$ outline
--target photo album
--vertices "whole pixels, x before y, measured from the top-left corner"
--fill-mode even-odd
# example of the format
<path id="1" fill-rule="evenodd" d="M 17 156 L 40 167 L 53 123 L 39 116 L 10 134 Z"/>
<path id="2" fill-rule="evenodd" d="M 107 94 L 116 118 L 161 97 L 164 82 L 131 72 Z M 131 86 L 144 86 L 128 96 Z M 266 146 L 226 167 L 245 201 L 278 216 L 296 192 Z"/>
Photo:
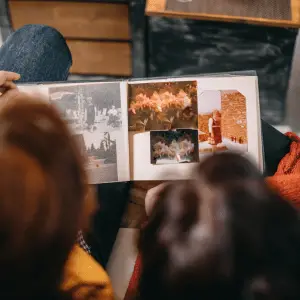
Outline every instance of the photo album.
<path id="1" fill-rule="evenodd" d="M 195 165 L 208 155 L 216 154 L 226 151 L 233 151 L 248 156 L 263 172 L 263 162 L 261 128 L 257 76 L 222 76 L 172 78 L 107 82 L 58 83 L 18 86 L 23 92 L 39 96 L 55 106 L 70 127 L 85 159 L 90 184 L 136 180 L 174 180 L 189 179 Z"/>

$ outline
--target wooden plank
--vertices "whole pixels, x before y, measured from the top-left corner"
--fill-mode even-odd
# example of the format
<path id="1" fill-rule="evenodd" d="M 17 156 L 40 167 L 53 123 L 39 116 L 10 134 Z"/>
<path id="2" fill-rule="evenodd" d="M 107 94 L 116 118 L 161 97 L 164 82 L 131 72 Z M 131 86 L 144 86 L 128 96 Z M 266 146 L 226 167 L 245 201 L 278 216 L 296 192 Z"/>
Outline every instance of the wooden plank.
<path id="1" fill-rule="evenodd" d="M 53 1 L 49 2 L 45 1 L 14 1 L 10 0 L 9 5 L 13 27 L 17 29 L 26 24 L 43 24 L 51 26 L 59 30 L 65 37 L 70 38 L 110 39 L 122 39 L 126 40 L 130 39 L 130 33 L 128 15 L 128 6 L 125 4 L 101 3 L 67 2 Z"/>
<path id="2" fill-rule="evenodd" d="M 249 0 L 241 0 L 237 1 L 233 0 L 226 1 L 222 0 L 203 0 L 196 2 L 194 1 L 184 2 L 176 0 L 167 0 L 167 4 L 166 9 L 172 11 L 178 11 L 176 12 L 184 11 L 194 13 L 201 13 L 211 15 L 217 15 L 239 17 L 257 18 L 277 20 L 283 20 L 292 21 L 291 4 L 288 0 L 261 0 L 257 1 Z"/>
<path id="3" fill-rule="evenodd" d="M 131 63 L 131 48 L 129 43 L 103 42 L 95 42 L 81 41 L 69 40 L 67 42 L 73 57 L 73 65 L 71 69 L 71 73 L 76 74 L 110 75 L 113 76 L 131 76 L 132 72 Z"/>
<path id="4" fill-rule="evenodd" d="M 180 11 L 176 11 L 167 9 L 168 5 L 168 1 L 174 1 L 172 0 L 147 0 L 146 9 L 146 14 L 152 16 L 154 15 L 170 17 L 180 17 L 192 19 L 207 20 L 247 23 L 271 26 L 288 27 L 293 27 L 300 28 L 300 0 L 285 0 L 290 2 L 291 10 L 292 16 L 291 20 L 285 20 L 260 18 L 250 17 L 234 16 L 217 14 L 213 14 L 201 13 L 193 11 L 192 12 L 187 9 L 184 9 Z M 188 5 L 185 6 L 188 7 Z"/>
<path id="5" fill-rule="evenodd" d="M 291 0 L 292 14 L 292 18 L 294 21 L 295 22 L 300 23 L 300 1 L 298 0 Z"/>
<path id="6" fill-rule="evenodd" d="M 168 0 L 150 0 L 152 1 L 147 1 L 147 4 L 146 11 L 153 12 L 161 12 L 165 10 L 166 6 L 166 1 Z"/>

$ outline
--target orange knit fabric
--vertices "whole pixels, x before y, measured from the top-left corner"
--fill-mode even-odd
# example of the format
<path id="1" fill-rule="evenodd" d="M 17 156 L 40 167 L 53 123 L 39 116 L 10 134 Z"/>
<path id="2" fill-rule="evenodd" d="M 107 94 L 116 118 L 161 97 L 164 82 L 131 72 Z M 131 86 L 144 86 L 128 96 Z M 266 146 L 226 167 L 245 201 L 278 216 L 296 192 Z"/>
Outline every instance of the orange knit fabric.
<path id="1" fill-rule="evenodd" d="M 284 198 L 293 203 L 296 207 L 300 208 L 300 138 L 293 133 L 287 133 L 286 135 L 291 138 L 293 142 L 292 142 L 290 147 L 290 151 L 280 162 L 277 169 L 276 173 L 271 177 L 266 178 L 266 180 L 270 186 L 277 190 Z M 137 292 L 137 287 L 141 269 L 141 258 L 138 254 L 133 272 L 124 300 L 132 300 Z"/>
<path id="2" fill-rule="evenodd" d="M 272 177 L 267 177 L 267 182 L 273 187 L 285 198 L 299 208 L 300 208 L 300 138 L 292 133 L 285 134 L 290 137 L 293 141 L 290 147 L 290 151 L 281 161 L 278 166 L 277 171 Z"/>

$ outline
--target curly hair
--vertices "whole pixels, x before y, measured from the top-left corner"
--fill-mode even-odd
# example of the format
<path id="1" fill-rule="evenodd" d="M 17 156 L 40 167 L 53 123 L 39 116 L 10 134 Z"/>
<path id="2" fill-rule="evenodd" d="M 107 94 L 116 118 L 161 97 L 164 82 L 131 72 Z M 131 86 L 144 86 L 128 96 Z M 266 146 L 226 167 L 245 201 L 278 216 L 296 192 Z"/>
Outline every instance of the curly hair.
<path id="1" fill-rule="evenodd" d="M 138 290 L 140 299 L 144 300 L 157 299 L 188 300 L 192 299 L 213 300 L 227 299 L 234 300 L 272 300 L 300 299 L 300 227 L 298 211 L 287 201 L 283 199 L 266 185 L 259 171 L 245 158 L 236 154 L 225 153 L 212 156 L 195 168 L 193 180 L 168 184 L 160 193 L 148 223 L 141 232 L 138 245 L 140 250 L 142 267 Z"/>

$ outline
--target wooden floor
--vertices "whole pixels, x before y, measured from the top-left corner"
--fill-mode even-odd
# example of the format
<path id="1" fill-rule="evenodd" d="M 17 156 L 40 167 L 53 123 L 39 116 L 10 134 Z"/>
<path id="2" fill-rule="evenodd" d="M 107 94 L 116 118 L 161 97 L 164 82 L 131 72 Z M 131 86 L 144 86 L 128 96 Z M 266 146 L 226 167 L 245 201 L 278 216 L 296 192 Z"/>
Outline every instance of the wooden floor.
<path id="1" fill-rule="evenodd" d="M 74 2 L 31 0 L 9 0 L 9 7 L 13 29 L 17 29 L 26 24 L 43 24 L 51 26 L 59 30 L 65 37 L 72 53 L 74 63 L 70 73 L 74 74 L 114 76 L 131 76 L 132 72 L 131 65 L 131 39 L 127 4 L 102 3 Z"/>

